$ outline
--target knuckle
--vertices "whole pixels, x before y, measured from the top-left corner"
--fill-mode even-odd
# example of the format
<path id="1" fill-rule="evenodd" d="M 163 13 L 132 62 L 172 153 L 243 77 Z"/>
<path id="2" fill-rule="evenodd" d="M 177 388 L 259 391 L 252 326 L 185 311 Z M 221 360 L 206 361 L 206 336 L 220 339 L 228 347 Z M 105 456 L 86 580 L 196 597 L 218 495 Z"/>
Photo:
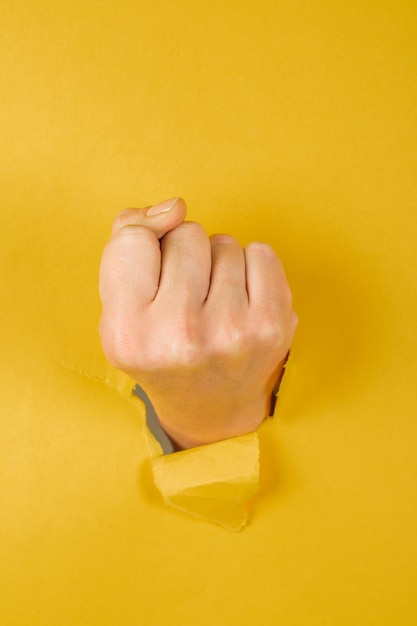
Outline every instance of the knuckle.
<path id="1" fill-rule="evenodd" d="M 272 256 L 278 259 L 275 251 L 271 245 L 267 243 L 254 241 L 249 243 L 246 247 L 246 251 L 252 253 L 252 252 L 265 255 L 269 257 Z"/>
<path id="2" fill-rule="evenodd" d="M 187 369 L 195 367 L 200 362 L 201 352 L 199 343 L 195 341 L 184 341 L 177 339 L 179 340 L 170 341 L 161 354 L 159 361 L 165 363 L 166 368 Z"/>
<path id="3" fill-rule="evenodd" d="M 179 371 L 192 368 L 201 362 L 204 352 L 201 338 L 194 320 L 190 317 L 185 317 L 180 320 L 173 317 L 167 322 L 160 319 L 149 319 L 141 323 L 123 319 L 111 319 L 103 314 L 99 326 L 99 332 L 104 353 L 112 365 L 126 372 L 135 372 L 150 373 Z"/>
<path id="4" fill-rule="evenodd" d="M 179 320 L 174 317 L 162 327 L 158 324 L 153 327 L 158 329 L 156 332 L 148 333 L 142 349 L 141 358 L 142 369 L 157 371 L 169 371 L 174 370 L 189 369 L 197 365 L 200 361 L 203 353 L 201 340 L 196 323 L 192 316 L 184 316 Z"/>
<path id="5" fill-rule="evenodd" d="M 217 233 L 210 236 L 210 241 L 212 245 L 221 244 L 228 244 L 226 245 L 234 244 L 238 244 L 238 241 L 232 236 L 228 234 L 218 233 Z"/>
<path id="6" fill-rule="evenodd" d="M 126 226 L 131 225 L 138 225 L 143 224 L 144 218 L 146 215 L 146 210 L 151 207 L 147 206 L 142 208 L 127 208 L 118 213 L 115 218 L 112 225 L 112 236 L 116 234 L 119 230 Z"/>
<path id="7" fill-rule="evenodd" d="M 255 339 L 258 342 L 270 348 L 277 348 L 282 345 L 284 338 L 284 331 L 282 323 L 275 317 L 268 315 L 263 315 L 255 319 L 254 329 Z"/>
<path id="8" fill-rule="evenodd" d="M 166 234 L 164 237 L 165 240 L 176 240 L 180 239 L 191 240 L 195 237 L 199 237 L 203 235 L 207 236 L 205 231 L 201 224 L 191 221 L 187 221 L 180 224 Z"/>
<path id="9" fill-rule="evenodd" d="M 205 230 L 201 224 L 197 222 L 193 221 L 184 221 L 186 222 L 182 222 L 179 226 L 185 231 L 189 231 L 193 232 L 204 233 L 205 235 Z"/>
<path id="10" fill-rule="evenodd" d="M 169 364 L 174 366 L 189 367 L 198 362 L 202 351 L 201 340 L 197 322 L 192 315 L 181 315 L 179 320 L 174 318 L 171 325 L 167 327 L 164 337 L 163 346 L 163 353 L 165 358 Z"/>
<path id="11" fill-rule="evenodd" d="M 119 231 L 123 227 L 133 222 L 136 210 L 132 208 L 127 208 L 120 212 L 115 218 L 113 222 L 112 231 L 113 235 Z"/>
<path id="12" fill-rule="evenodd" d="M 216 323 L 216 324 L 211 343 L 211 349 L 215 354 L 220 355 L 229 354 L 227 355 L 239 354 L 245 351 L 247 347 L 248 339 L 246 330 L 241 324 L 230 318 L 226 318 L 221 322 Z"/>
<path id="13" fill-rule="evenodd" d="M 107 244 L 105 249 L 106 255 L 111 254 L 114 262 L 125 262 L 133 255 L 141 254 L 144 251 L 151 253 L 151 251 L 159 251 L 159 244 L 151 230 L 143 225 L 137 224 L 126 224 L 115 233 Z"/>
<path id="14" fill-rule="evenodd" d="M 150 229 L 138 223 L 127 223 L 122 225 L 113 236 L 112 241 L 119 240 L 123 237 L 141 237 L 153 241 L 154 238 Z"/>

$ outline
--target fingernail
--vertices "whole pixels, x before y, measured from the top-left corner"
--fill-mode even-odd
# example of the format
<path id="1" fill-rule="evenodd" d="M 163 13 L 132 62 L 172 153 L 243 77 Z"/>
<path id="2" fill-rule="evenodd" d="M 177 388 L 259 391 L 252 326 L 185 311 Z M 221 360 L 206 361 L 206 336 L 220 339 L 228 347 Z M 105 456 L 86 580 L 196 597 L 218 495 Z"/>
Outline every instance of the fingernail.
<path id="1" fill-rule="evenodd" d="M 159 215 L 160 214 L 169 212 L 172 209 L 179 199 L 179 197 L 175 197 L 177 198 L 170 199 L 155 205 L 151 207 L 146 211 L 146 215 L 149 216 Z"/>

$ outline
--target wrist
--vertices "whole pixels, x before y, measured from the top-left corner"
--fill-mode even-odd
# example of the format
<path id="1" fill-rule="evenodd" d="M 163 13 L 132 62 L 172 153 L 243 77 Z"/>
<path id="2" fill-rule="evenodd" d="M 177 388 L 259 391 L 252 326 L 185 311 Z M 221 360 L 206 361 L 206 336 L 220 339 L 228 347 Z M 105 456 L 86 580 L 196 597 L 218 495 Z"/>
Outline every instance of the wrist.
<path id="1" fill-rule="evenodd" d="M 205 389 L 203 393 L 189 393 L 180 395 L 176 393 L 167 397 L 158 390 L 151 394 L 152 402 L 159 424 L 177 451 L 192 448 L 243 435 L 254 432 L 267 417 L 273 415 L 277 392 L 284 372 L 285 364 L 288 354 L 278 364 L 266 384 L 252 379 L 250 388 L 246 386 L 228 393 L 224 390 L 220 393 L 214 393 L 209 389 Z"/>
<path id="2" fill-rule="evenodd" d="M 180 426 L 171 414 L 157 413 L 159 424 L 173 444 L 175 451 L 183 450 L 209 444 L 250 433 L 255 431 L 268 415 L 268 411 L 262 411 L 258 410 L 248 411 L 226 415 L 222 414 L 217 414 L 220 419 L 216 420 L 211 420 L 197 426 L 193 424 L 193 416 L 187 416 L 183 415 Z"/>

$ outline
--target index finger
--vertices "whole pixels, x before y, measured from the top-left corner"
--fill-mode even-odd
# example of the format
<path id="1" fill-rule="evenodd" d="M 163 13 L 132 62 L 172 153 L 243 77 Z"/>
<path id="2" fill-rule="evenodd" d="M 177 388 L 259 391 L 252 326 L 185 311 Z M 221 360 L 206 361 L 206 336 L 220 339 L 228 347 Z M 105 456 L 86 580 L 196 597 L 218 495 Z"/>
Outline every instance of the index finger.
<path id="1" fill-rule="evenodd" d="M 159 204 L 153 209 L 161 211 L 151 213 L 146 209 L 130 209 L 119 214 L 115 221 L 114 234 L 104 250 L 101 261 L 99 290 L 103 307 L 102 318 L 100 326 L 104 333 L 112 334 L 114 328 L 132 328 L 141 310 L 154 299 L 158 289 L 161 264 L 161 256 L 159 239 L 182 222 L 185 218 L 186 210 L 184 199 L 179 198 Z"/>

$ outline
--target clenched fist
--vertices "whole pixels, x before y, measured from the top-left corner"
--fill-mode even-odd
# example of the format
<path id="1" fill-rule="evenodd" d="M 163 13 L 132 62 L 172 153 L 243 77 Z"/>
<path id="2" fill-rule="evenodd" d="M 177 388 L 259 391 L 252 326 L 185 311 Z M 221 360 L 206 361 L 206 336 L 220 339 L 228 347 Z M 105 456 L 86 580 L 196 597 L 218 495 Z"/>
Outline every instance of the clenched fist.
<path id="1" fill-rule="evenodd" d="M 178 198 L 144 209 L 128 209 L 120 213 L 114 222 L 112 238 L 105 248 L 100 268 L 100 293 L 103 307 L 100 328 L 103 349 L 110 363 L 130 375 L 148 394 L 162 427 L 178 448 L 188 448 L 254 431 L 269 413 L 272 391 L 292 342 L 298 318 L 292 309 L 291 293 L 280 261 L 271 247 L 264 243 L 250 243 L 244 250 L 232 236 L 221 234 L 208 236 L 200 224 L 185 221 L 186 209 L 184 201 Z"/>

